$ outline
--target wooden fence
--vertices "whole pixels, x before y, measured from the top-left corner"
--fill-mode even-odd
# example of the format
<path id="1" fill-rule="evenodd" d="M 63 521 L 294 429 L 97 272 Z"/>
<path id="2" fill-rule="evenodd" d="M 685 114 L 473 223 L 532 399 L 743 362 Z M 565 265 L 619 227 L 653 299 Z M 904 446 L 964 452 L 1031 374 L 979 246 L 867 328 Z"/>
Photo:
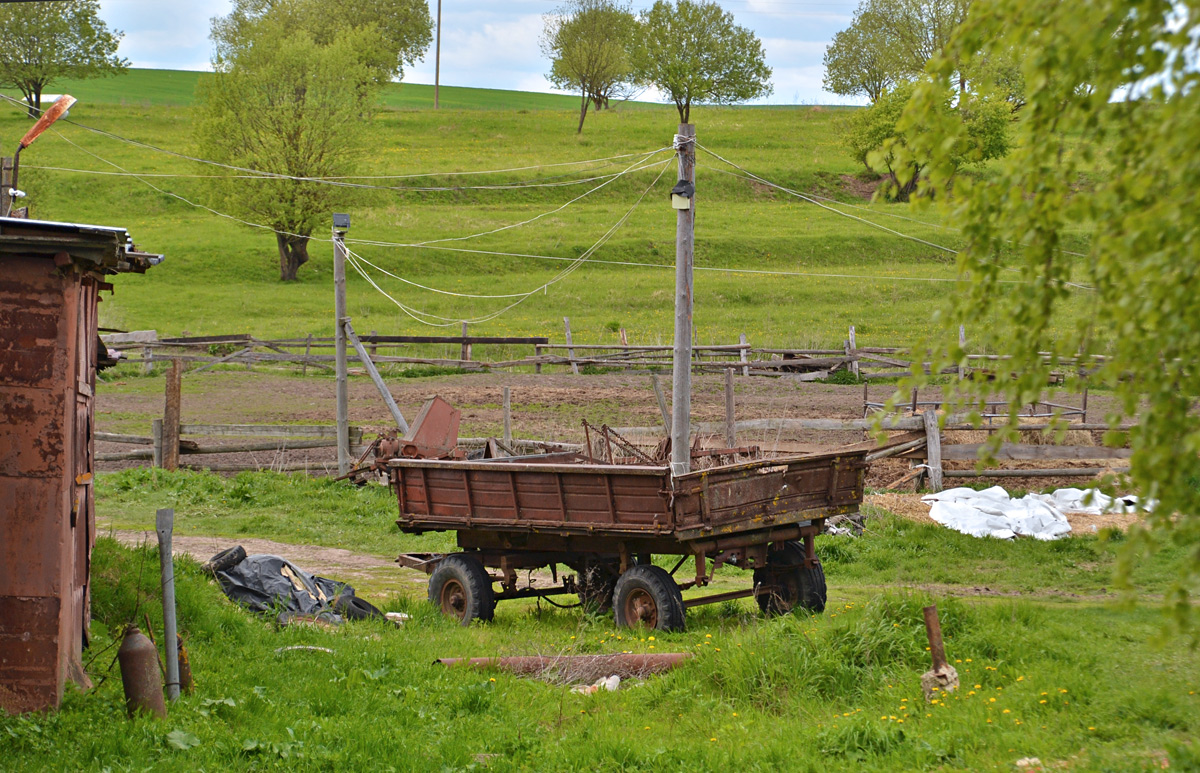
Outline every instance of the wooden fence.
<path id="1" fill-rule="evenodd" d="M 568 319 L 564 319 L 565 343 L 551 343 L 547 337 L 493 337 L 468 335 L 465 324 L 461 336 L 396 336 L 372 334 L 359 336 L 373 364 L 437 366 L 472 371 L 530 368 L 539 373 L 556 366 L 579 374 L 581 366 L 603 369 L 669 370 L 672 366 L 673 346 L 630 344 L 624 330 L 619 331 L 622 344 L 574 343 Z M 268 339 L 246 334 L 161 338 L 152 330 L 101 336 L 105 344 L 124 353 L 123 361 L 143 364 L 148 373 L 155 364 L 177 359 L 190 364 L 191 374 L 224 364 L 253 366 L 274 365 L 333 371 L 335 339 L 310 335 L 303 338 Z M 915 362 L 903 347 L 859 347 L 853 326 L 841 349 L 770 348 L 753 346 L 744 333 L 736 343 L 693 346 L 693 369 L 697 372 L 731 372 L 745 376 L 758 375 L 784 376 L 799 381 L 818 381 L 844 369 L 867 381 L 908 376 Z M 969 367 L 946 368 L 943 374 L 956 374 L 961 378 L 975 372 L 993 373 L 1007 359 L 1000 355 L 968 354 Z M 480 359 L 474 356 L 476 348 L 531 348 L 528 355 L 503 359 Z M 428 348 L 435 345 L 458 350 L 458 356 L 431 356 L 411 351 L 411 346 Z M 916 363 L 928 371 L 928 362 Z"/>

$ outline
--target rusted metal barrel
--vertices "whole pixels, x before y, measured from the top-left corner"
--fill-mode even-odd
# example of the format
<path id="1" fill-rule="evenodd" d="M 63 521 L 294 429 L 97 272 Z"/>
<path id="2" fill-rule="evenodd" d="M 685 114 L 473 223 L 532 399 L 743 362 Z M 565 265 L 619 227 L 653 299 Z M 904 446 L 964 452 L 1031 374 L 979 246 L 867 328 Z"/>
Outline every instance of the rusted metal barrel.
<path id="1" fill-rule="evenodd" d="M 128 626 L 122 644 L 118 651 L 118 656 L 129 717 L 135 716 L 139 711 L 165 718 L 167 714 L 164 699 L 162 679 L 159 670 L 157 648 L 136 626 Z"/>

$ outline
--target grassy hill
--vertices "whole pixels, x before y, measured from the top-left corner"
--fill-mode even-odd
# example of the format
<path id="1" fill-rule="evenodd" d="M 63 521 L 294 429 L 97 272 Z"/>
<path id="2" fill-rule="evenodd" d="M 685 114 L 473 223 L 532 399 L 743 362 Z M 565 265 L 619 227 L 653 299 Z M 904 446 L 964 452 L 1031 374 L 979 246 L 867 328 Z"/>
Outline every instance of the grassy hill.
<path id="1" fill-rule="evenodd" d="M 479 334 L 561 335 L 563 316 L 570 316 L 577 341 L 612 341 L 623 326 L 635 342 L 671 339 L 675 216 L 667 201 L 673 168 L 647 193 L 661 166 L 628 175 L 565 207 L 600 181 L 556 187 L 432 192 L 346 189 L 336 209 L 353 215 L 352 239 L 405 243 L 454 238 L 442 245 L 522 255 L 518 257 L 356 244 L 350 246 L 374 264 L 412 282 L 462 295 L 503 295 L 533 291 L 587 250 L 644 195 L 625 223 L 579 270 L 490 321 L 471 326 Z M 222 171 L 67 125 L 48 133 L 24 154 L 21 180 L 37 217 L 120 225 L 129 228 L 141 248 L 165 253 L 167 262 L 143 277 L 124 278 L 102 312 L 104 325 L 179 333 L 329 334 L 332 328 L 331 245 L 314 240 L 299 283 L 280 284 L 272 236 L 183 201 L 224 210 L 203 176 Z M 891 344 L 929 327 L 931 315 L 953 289 L 953 256 L 728 174 L 729 166 L 702 152 L 697 175 L 696 322 L 699 340 L 728 342 L 743 331 L 757 344 L 837 343 L 855 323 L 861 345 Z M 663 150 L 654 160 L 666 161 L 678 120 L 672 106 L 628 105 L 590 117 L 582 135 L 575 134 L 575 105 L 572 97 L 446 88 L 446 109 L 415 108 L 422 87 L 405 86 L 389 93 L 374 125 L 377 149 L 360 166 L 363 175 L 434 174 L 429 177 L 370 181 L 399 186 L 499 185 L 534 179 L 560 182 L 621 171 L 632 158 L 463 177 L 448 173 L 533 167 Z M 700 108 L 693 113 L 701 145 L 781 185 L 863 207 L 861 168 L 839 144 L 843 110 L 814 107 L 774 108 Z M 70 120 L 174 151 L 193 153 L 188 95 L 201 74 L 134 70 L 123 78 L 66 85 L 80 100 Z M 442 317 L 443 333 L 458 328 L 450 319 L 488 317 L 517 299 L 437 294 L 377 273 L 374 280 L 399 303 Z M 440 330 L 422 325 L 356 275 L 349 280 L 349 310 L 359 330 L 436 333 Z M 910 219 L 913 213 L 894 205 L 871 205 L 867 211 L 836 205 L 846 212 L 952 248 L 958 244 L 956 232 Z M 0 139 L 19 137 L 29 122 L 11 105 L 0 112 Z M 140 173 L 185 176 L 137 179 L 48 169 L 118 171 L 106 161 Z M 643 267 L 598 262 L 653 264 Z"/>

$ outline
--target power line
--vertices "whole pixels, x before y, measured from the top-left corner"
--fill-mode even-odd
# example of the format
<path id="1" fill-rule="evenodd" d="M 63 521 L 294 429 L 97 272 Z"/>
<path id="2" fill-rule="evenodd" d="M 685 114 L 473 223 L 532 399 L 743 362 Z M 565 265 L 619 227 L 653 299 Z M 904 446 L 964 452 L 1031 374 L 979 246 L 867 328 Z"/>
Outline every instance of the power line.
<path id="1" fill-rule="evenodd" d="M 360 257 L 347 253 L 353 267 L 377 290 L 414 320 L 433 327 L 447 327 L 464 322 L 475 324 L 492 320 L 521 304 L 531 296 L 566 278 L 580 267 L 624 225 L 646 196 L 657 184 L 670 165 L 664 164 L 658 175 L 618 220 L 591 246 L 577 258 L 567 259 L 572 263 L 550 280 L 523 294 L 514 302 L 494 312 L 472 319 L 453 319 L 420 311 L 401 302 L 382 289 L 366 272 L 358 263 Z M 369 264 L 386 274 L 411 284 L 415 284 L 396 275 Z M 417 316 L 419 314 L 443 321 L 437 323 L 429 322 Z M 424 289 L 451 294 L 447 291 L 420 286 Z"/>

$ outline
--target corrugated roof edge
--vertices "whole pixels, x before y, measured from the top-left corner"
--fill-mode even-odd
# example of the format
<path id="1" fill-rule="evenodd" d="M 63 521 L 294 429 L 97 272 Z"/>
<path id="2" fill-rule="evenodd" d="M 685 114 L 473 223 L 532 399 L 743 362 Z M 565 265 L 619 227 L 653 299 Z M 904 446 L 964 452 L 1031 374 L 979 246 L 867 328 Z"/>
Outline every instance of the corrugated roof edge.
<path id="1" fill-rule="evenodd" d="M 51 257 L 65 251 L 76 261 L 91 264 L 90 268 L 109 274 L 127 272 L 142 273 L 166 260 L 163 255 L 138 251 L 125 228 L 119 227 L 0 217 L 0 256 L 7 253 L 40 254 Z M 63 237 L 67 242 L 56 241 L 55 236 Z"/>

